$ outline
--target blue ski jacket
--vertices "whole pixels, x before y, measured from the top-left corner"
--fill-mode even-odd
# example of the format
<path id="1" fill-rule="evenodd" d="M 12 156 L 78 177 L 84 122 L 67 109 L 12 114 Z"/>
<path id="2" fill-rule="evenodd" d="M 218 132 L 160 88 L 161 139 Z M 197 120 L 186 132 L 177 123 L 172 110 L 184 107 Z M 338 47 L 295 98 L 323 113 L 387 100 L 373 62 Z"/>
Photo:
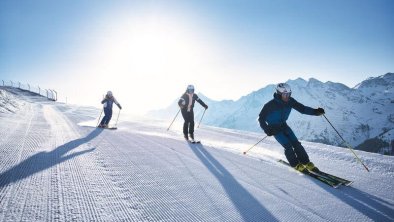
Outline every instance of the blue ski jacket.
<path id="1" fill-rule="evenodd" d="M 315 109 L 304 105 L 296 101 L 294 98 L 290 97 L 288 102 L 284 102 L 279 94 L 274 93 L 274 98 L 270 101 L 264 105 L 259 115 L 259 119 L 258 120 L 261 127 L 267 135 L 269 134 L 274 135 L 284 130 L 287 126 L 286 122 L 291 112 L 292 108 L 303 114 L 312 115 L 318 115 Z"/>
<path id="2" fill-rule="evenodd" d="M 118 102 L 113 96 L 111 97 L 107 96 L 102 100 L 101 104 L 102 102 L 104 109 L 111 110 L 112 110 L 113 104 L 114 102 L 118 107 L 120 109 L 122 109 L 121 105 Z"/>

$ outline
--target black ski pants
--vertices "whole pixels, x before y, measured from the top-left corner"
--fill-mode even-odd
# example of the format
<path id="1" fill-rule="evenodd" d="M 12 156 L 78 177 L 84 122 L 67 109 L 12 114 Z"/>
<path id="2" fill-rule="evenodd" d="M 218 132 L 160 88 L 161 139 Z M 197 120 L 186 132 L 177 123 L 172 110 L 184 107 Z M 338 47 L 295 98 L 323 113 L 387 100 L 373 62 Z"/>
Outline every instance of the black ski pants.
<path id="1" fill-rule="evenodd" d="M 184 121 L 183 129 L 183 133 L 184 135 L 188 135 L 188 133 L 193 135 L 194 133 L 194 113 L 192 109 L 189 113 L 186 109 L 182 109 L 181 111 Z"/>
<path id="2" fill-rule="evenodd" d="M 108 124 L 110 121 L 112 117 L 112 109 L 108 109 L 104 108 L 104 113 L 105 115 L 100 123 L 100 125 L 108 125 Z"/>
<path id="3" fill-rule="evenodd" d="M 285 126 L 283 130 L 275 135 L 274 136 L 277 141 L 285 148 L 285 155 L 289 163 L 292 167 L 295 167 L 298 163 L 305 164 L 309 162 L 309 157 L 304 148 L 298 140 L 294 133 L 289 126 Z"/>

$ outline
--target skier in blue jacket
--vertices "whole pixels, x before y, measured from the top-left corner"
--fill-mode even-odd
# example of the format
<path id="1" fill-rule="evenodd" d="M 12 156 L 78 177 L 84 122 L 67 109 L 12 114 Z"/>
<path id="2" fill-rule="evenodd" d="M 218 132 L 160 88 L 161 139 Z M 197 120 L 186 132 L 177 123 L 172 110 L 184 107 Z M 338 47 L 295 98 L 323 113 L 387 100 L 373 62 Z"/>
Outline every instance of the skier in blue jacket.
<path id="1" fill-rule="evenodd" d="M 274 99 L 265 104 L 259 115 L 259 122 L 261 127 L 268 136 L 274 136 L 277 141 L 285 148 L 285 155 L 290 165 L 297 170 L 302 171 L 306 169 L 314 171 L 318 171 L 318 168 L 310 161 L 307 153 L 291 129 L 286 122 L 290 114 L 292 108 L 303 114 L 319 116 L 325 113 L 324 109 L 322 108 L 313 109 L 298 102 L 293 98 L 291 96 L 291 87 L 286 83 L 279 83 L 276 87 L 276 91 L 274 94 Z"/>
<path id="2" fill-rule="evenodd" d="M 202 105 L 206 110 L 209 107 L 195 94 L 194 93 L 194 86 L 192 85 L 188 85 L 186 91 L 181 97 L 178 102 L 179 107 L 181 108 L 181 112 L 184 119 L 183 132 L 185 140 L 189 140 L 189 135 L 191 139 L 193 142 L 194 140 L 194 112 L 193 110 L 195 102 L 196 101 Z"/>
<path id="3" fill-rule="evenodd" d="M 104 128 L 108 127 L 108 123 L 109 123 L 112 117 L 112 111 L 113 103 L 114 103 L 119 107 L 117 108 L 122 109 L 121 105 L 118 102 L 113 95 L 114 94 L 110 91 L 108 91 L 105 97 L 102 101 L 104 112 L 105 115 L 100 123 L 98 127 L 103 128 Z"/>

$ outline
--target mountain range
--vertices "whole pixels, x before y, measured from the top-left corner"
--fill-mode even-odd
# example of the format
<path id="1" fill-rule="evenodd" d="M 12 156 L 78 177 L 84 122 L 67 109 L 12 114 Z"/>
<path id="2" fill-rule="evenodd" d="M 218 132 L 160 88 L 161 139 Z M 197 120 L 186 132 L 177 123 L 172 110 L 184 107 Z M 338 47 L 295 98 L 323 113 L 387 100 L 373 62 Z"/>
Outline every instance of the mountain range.
<path id="1" fill-rule="evenodd" d="M 303 115 L 293 110 L 287 122 L 300 140 L 315 142 L 345 147 L 347 142 L 354 148 L 371 152 L 390 153 L 394 142 L 394 73 L 388 73 L 377 77 L 371 77 L 351 88 L 341 83 L 329 82 L 322 82 L 313 78 L 306 80 L 301 78 L 286 81 L 292 87 L 292 97 L 302 104 L 314 108 L 321 107 L 325 109 L 327 118 L 339 132 L 346 142 L 341 139 L 324 117 Z M 198 95 L 209 107 L 204 116 L 202 124 L 225 128 L 265 133 L 260 129 L 257 119 L 263 105 L 272 99 L 276 84 L 270 84 L 235 101 L 229 100 L 215 101 L 200 93 Z M 168 119 L 172 119 L 179 108 L 175 100 L 171 105 L 164 109 L 149 112 L 150 116 Z M 203 110 L 197 103 L 195 110 L 195 119 L 197 124 L 201 117 Z"/>

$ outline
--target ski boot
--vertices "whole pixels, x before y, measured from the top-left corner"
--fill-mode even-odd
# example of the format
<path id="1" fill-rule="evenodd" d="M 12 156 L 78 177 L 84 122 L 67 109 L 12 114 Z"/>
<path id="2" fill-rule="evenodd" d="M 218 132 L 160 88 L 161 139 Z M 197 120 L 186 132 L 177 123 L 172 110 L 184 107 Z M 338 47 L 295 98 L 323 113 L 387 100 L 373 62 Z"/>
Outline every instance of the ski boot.
<path id="1" fill-rule="evenodd" d="M 303 172 L 308 169 L 303 165 L 304 164 L 299 163 L 293 168 L 298 171 Z"/>
<path id="2" fill-rule="evenodd" d="M 197 141 L 195 141 L 194 136 L 194 134 L 189 134 L 190 139 L 191 137 L 190 142 L 195 143 L 197 143 Z"/>
<path id="3" fill-rule="evenodd" d="M 187 134 L 184 134 L 184 137 L 186 141 L 189 141 L 189 138 Z"/>
<path id="4" fill-rule="evenodd" d="M 315 172 L 319 172 L 319 170 L 312 162 L 308 162 L 308 163 L 304 165 L 307 170 Z"/>

